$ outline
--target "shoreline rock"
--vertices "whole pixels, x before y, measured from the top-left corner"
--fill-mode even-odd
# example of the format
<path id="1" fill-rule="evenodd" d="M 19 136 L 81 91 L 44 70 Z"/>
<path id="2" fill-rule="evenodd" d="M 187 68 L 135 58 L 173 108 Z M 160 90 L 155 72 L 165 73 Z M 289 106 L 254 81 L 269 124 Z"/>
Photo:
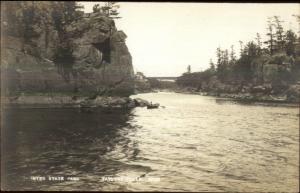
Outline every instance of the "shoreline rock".
<path id="1" fill-rule="evenodd" d="M 145 100 L 140 98 L 135 98 L 137 99 L 133 99 L 135 103 L 136 106 L 143 107 L 149 106 L 151 104 L 149 102 Z"/>
<path id="2" fill-rule="evenodd" d="M 18 107 L 41 108 L 68 108 L 91 109 L 132 109 L 138 107 L 147 107 L 153 105 L 152 103 L 146 100 L 140 98 L 120 97 L 103 96 L 99 96 L 94 99 L 90 99 L 89 97 L 77 96 L 53 96 L 31 95 L 26 96 L 22 95 L 23 96 L 15 96 L 1 97 L 1 104 L 4 108 L 7 107 Z"/>
<path id="3" fill-rule="evenodd" d="M 21 96 L 1 97 L 1 105 L 6 106 L 20 106 L 48 108 L 63 108 L 67 107 L 78 108 L 102 108 L 124 109 L 129 109 L 137 107 L 134 100 L 128 97 L 97 97 L 94 99 L 90 99 L 87 97 L 62 96 L 36 96 L 30 95 L 32 96 Z"/>

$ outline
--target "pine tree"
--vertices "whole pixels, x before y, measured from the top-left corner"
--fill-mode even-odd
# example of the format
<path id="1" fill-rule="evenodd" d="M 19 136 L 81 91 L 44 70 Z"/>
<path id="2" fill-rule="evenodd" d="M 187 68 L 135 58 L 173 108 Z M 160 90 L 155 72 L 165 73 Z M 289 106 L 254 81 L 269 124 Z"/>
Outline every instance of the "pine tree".
<path id="1" fill-rule="evenodd" d="M 300 15 L 294 15 L 293 13 L 292 17 L 293 15 L 296 19 L 298 23 L 298 30 L 299 28 L 298 32 L 295 33 L 298 33 L 298 37 L 300 40 Z"/>
<path id="2" fill-rule="evenodd" d="M 236 61 L 235 50 L 234 52 L 234 47 L 235 46 L 231 45 L 230 58 L 230 65 L 234 65 Z"/>
<path id="3" fill-rule="evenodd" d="M 100 4 L 95 4 L 93 7 L 93 13 L 97 13 L 102 11 L 101 10 Z"/>
<path id="4" fill-rule="evenodd" d="M 296 43 L 295 52 L 297 56 L 300 56 L 300 15 L 292 15 L 295 17 L 298 24 L 298 31 L 297 32 L 298 34 Z"/>
<path id="5" fill-rule="evenodd" d="M 240 45 L 240 56 L 242 56 L 243 52 L 243 43 L 240 39 L 239 43 Z"/>
<path id="6" fill-rule="evenodd" d="M 115 2 L 106 2 L 104 6 L 102 7 L 101 8 L 103 12 L 106 16 L 114 19 L 118 19 L 122 17 L 117 16 L 119 15 L 118 9 L 121 7 Z"/>
<path id="7" fill-rule="evenodd" d="M 191 73 L 191 66 L 189 64 L 187 68 L 187 73 Z"/>
<path id="8" fill-rule="evenodd" d="M 258 47 L 253 41 L 249 41 L 251 42 L 248 42 L 246 46 L 247 52 L 247 56 L 248 56 L 252 59 L 253 59 L 258 56 Z"/>
<path id="9" fill-rule="evenodd" d="M 215 65 L 212 60 L 211 58 L 209 63 L 210 67 L 210 69 L 213 73 L 214 72 L 216 71 L 215 66 Z"/>
<path id="10" fill-rule="evenodd" d="M 262 49 L 261 37 L 259 33 L 256 34 L 256 38 L 258 49 L 258 55 L 261 55 Z"/>
<path id="11" fill-rule="evenodd" d="M 228 49 L 225 49 L 223 53 L 223 62 L 225 66 L 228 66 L 229 62 L 229 56 Z"/>
<path id="12" fill-rule="evenodd" d="M 216 52 L 217 56 L 217 71 L 219 69 L 221 65 L 222 57 L 221 49 L 222 48 L 218 47 Z"/>
<path id="13" fill-rule="evenodd" d="M 295 33 L 291 30 L 288 30 L 286 33 L 286 41 L 285 50 L 287 55 L 290 56 L 294 56 L 294 58 L 296 53 L 295 52 L 296 42 L 297 38 Z"/>
<path id="14" fill-rule="evenodd" d="M 276 30 L 275 36 L 276 34 L 276 50 L 279 51 L 283 51 L 284 47 L 284 42 L 285 44 L 284 37 L 284 32 L 282 24 L 283 22 L 283 21 L 279 19 L 281 18 L 279 16 L 275 16 L 272 18 L 274 18 L 273 22 Z"/>
<path id="15" fill-rule="evenodd" d="M 273 55 L 274 51 L 275 39 L 274 28 L 273 30 L 274 26 L 274 25 L 271 19 L 270 17 L 268 20 L 268 25 L 267 29 L 268 31 L 266 35 L 270 38 L 269 39 L 263 43 L 267 44 L 267 46 L 269 50 L 270 55 Z"/>

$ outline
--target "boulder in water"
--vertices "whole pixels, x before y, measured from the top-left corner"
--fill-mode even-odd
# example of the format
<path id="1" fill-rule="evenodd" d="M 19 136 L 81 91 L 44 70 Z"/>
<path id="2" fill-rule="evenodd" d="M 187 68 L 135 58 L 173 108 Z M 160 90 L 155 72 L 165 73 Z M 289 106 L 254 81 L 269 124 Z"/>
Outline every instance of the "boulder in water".
<path id="1" fill-rule="evenodd" d="M 138 107 L 145 107 L 151 104 L 149 102 L 145 100 L 140 98 L 136 98 L 135 100 L 134 98 L 135 105 Z"/>

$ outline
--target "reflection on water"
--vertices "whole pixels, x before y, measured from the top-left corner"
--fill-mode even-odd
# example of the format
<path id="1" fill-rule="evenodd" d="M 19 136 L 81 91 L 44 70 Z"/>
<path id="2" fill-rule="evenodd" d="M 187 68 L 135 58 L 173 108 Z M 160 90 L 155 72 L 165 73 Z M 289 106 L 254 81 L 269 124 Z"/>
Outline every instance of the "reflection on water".
<path id="1" fill-rule="evenodd" d="M 299 147 L 298 108 L 281 105 L 275 105 L 240 104 L 236 102 L 208 97 L 193 95 L 169 93 L 150 93 L 135 96 L 159 103 L 167 108 L 152 109 L 138 108 L 131 111 L 120 110 L 116 111 L 81 112 L 75 109 L 54 109 L 14 108 L 6 110 L 4 129 L 2 134 L 4 174 L 3 179 L 6 189 L 29 190 L 69 190 L 164 191 L 275 191 L 297 191 L 299 187 L 298 179 L 299 175 Z M 142 181 L 138 182 L 101 182 L 102 176 L 159 177 L 161 182 Z M 72 176 L 79 177 L 79 181 L 51 181 L 35 182 L 29 179 L 30 176 Z"/>
<path id="2" fill-rule="evenodd" d="M 118 160 L 122 157 L 133 160 L 139 151 L 136 142 L 131 141 L 127 136 L 129 132 L 133 132 L 136 128 L 133 128 L 128 122 L 132 117 L 131 112 L 125 111 L 118 111 L 83 113 L 75 109 L 26 109 L 11 109 L 6 111 L 6 115 L 4 140 L 5 170 L 7 177 L 6 184 L 8 188 L 19 189 L 27 189 L 35 188 L 48 190 L 52 188 L 59 189 L 65 185 L 63 189 L 70 190 L 75 188 L 86 189 L 100 189 L 102 185 L 97 182 L 102 175 L 114 175 L 124 169 L 132 167 Z M 53 182 L 42 182 L 38 183 L 24 178 L 32 176 L 73 176 L 80 177 L 80 183 L 76 182 L 61 183 Z M 104 156 L 110 152 L 115 151 L 116 148 L 120 152 L 118 159 L 114 159 Z"/>

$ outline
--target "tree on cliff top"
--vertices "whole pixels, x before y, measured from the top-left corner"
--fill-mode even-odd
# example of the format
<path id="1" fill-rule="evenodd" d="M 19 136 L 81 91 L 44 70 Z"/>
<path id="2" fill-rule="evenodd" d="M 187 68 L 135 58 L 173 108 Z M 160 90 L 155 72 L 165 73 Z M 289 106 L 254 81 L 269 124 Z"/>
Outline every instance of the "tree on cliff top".
<path id="1" fill-rule="evenodd" d="M 118 17 L 119 13 L 118 10 L 120 7 L 120 5 L 117 5 L 117 2 L 107 2 L 106 1 L 105 6 L 102 7 L 102 9 L 107 16 L 114 19 L 118 19 L 122 17 Z"/>
<path id="2" fill-rule="evenodd" d="M 265 35 L 267 35 L 269 39 L 268 40 L 264 42 L 267 46 L 269 50 L 270 55 L 273 55 L 274 51 L 275 47 L 274 49 L 275 44 L 275 40 L 274 25 L 270 17 L 268 20 L 268 28 L 267 26 L 268 33 Z"/>
<path id="3" fill-rule="evenodd" d="M 53 19 L 55 27 L 58 31 L 58 32 L 65 31 L 65 29 L 64 29 L 66 26 L 67 25 L 78 19 L 79 19 L 82 14 L 82 12 L 80 9 L 84 8 L 76 3 L 77 2 L 72 1 L 58 2 L 54 1 L 56 2 L 50 2 L 52 3 L 51 6 L 52 10 L 51 15 Z"/>
<path id="4" fill-rule="evenodd" d="M 209 64 L 210 64 L 210 68 L 209 69 L 214 72 L 216 71 L 216 69 L 215 65 L 212 60 L 213 59 L 210 59 Z"/>
<path id="5" fill-rule="evenodd" d="M 118 16 L 119 14 L 118 10 L 120 7 L 120 5 L 117 5 L 117 2 L 105 2 L 104 6 L 100 6 L 100 4 L 95 4 L 93 7 L 93 12 L 96 13 L 101 13 L 108 17 L 112 18 L 113 19 L 117 19 L 122 18 Z"/>
<path id="6" fill-rule="evenodd" d="M 284 38 L 284 32 L 282 24 L 283 22 L 283 21 L 279 19 L 281 18 L 279 16 L 275 16 L 272 18 L 274 18 L 273 22 L 276 30 L 276 42 L 275 40 L 276 46 L 276 50 L 280 52 L 281 51 L 284 49 L 285 39 L 284 41 L 285 36 Z"/>
<path id="7" fill-rule="evenodd" d="M 191 73 L 191 66 L 189 64 L 187 67 L 187 73 Z"/>
<path id="8" fill-rule="evenodd" d="M 288 30 L 286 33 L 286 45 L 285 43 L 286 54 L 289 56 L 294 56 L 295 58 L 296 54 L 296 43 L 297 37 L 295 33 L 291 30 Z"/>

